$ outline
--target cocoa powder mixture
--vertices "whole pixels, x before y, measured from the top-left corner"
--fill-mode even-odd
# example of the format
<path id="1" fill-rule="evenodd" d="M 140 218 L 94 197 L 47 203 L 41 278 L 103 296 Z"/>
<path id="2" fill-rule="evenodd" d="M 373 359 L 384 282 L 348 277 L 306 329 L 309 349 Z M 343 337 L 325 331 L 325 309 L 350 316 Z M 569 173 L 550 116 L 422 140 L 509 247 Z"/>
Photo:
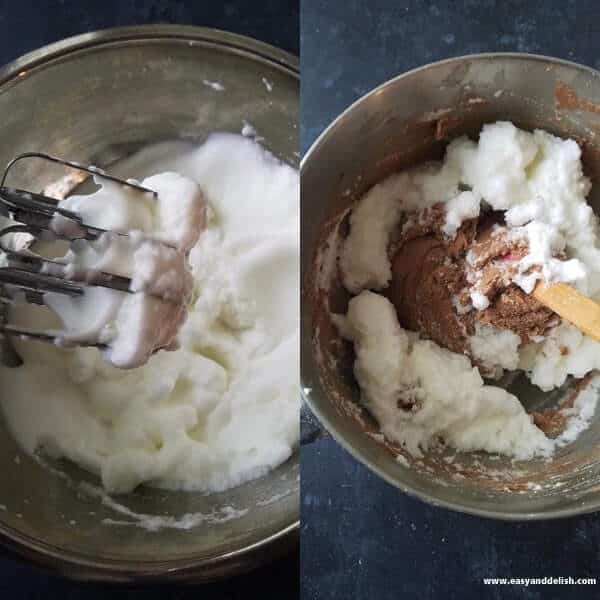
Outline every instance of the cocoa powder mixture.
<path id="1" fill-rule="evenodd" d="M 541 335 L 559 322 L 557 315 L 509 281 L 517 260 L 527 252 L 527 246 L 520 240 L 511 238 L 503 224 L 501 214 L 494 211 L 464 222 L 453 239 L 449 239 L 440 231 L 445 219 L 444 206 L 438 205 L 424 211 L 417 222 L 406 225 L 392 248 L 392 281 L 386 293 L 396 308 L 401 325 L 408 329 L 420 332 L 439 344 L 455 352 L 470 354 L 468 338 L 474 334 L 476 322 L 514 331 L 525 343 Z M 469 290 L 473 285 L 488 298 L 490 305 L 484 310 L 469 309 Z"/>

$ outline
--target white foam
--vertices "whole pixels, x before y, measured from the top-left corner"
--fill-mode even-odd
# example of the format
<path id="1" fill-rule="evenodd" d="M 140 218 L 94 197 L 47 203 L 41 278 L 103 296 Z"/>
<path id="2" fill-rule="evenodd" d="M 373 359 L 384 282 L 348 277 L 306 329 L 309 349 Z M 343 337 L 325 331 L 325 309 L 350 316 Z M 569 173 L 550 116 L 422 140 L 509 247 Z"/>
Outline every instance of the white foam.
<path id="1" fill-rule="evenodd" d="M 440 437 L 456 449 L 465 451 L 484 450 L 523 459 L 551 455 L 553 448 L 552 442 L 536 427 L 515 396 L 496 386 L 485 385 L 477 369 L 473 368 L 468 358 L 442 348 L 430 341 L 422 340 L 410 335 L 400 327 L 393 305 L 381 295 L 366 290 L 350 301 L 347 315 L 336 320 L 342 323 L 341 333 L 353 342 L 356 355 L 354 372 L 360 387 L 364 403 L 380 424 L 381 430 L 387 438 L 401 444 L 416 457 L 434 445 Z"/>
<path id="2" fill-rule="evenodd" d="M 0 368 L 1 407 L 8 426 L 23 449 L 29 453 L 42 449 L 54 456 L 64 457 L 101 476 L 106 490 L 125 493 L 142 483 L 173 489 L 216 491 L 226 489 L 265 473 L 289 458 L 298 440 L 299 273 L 299 173 L 281 163 L 254 142 L 238 135 L 219 133 L 197 148 L 176 142 L 147 148 L 114 170 L 141 178 L 160 172 L 178 172 L 202 185 L 208 207 L 206 229 L 189 255 L 195 288 L 188 318 L 179 333 L 180 350 L 154 354 L 145 366 L 127 371 L 107 365 L 95 349 L 61 349 L 33 343 L 17 343 L 26 365 L 17 369 Z M 15 311 L 14 320 L 35 328 L 57 326 L 48 311 L 26 306 Z M 120 209 L 113 214 L 126 229 L 150 227 L 152 214 L 131 208 L 128 219 Z M 151 201 L 137 194 L 133 201 Z"/>

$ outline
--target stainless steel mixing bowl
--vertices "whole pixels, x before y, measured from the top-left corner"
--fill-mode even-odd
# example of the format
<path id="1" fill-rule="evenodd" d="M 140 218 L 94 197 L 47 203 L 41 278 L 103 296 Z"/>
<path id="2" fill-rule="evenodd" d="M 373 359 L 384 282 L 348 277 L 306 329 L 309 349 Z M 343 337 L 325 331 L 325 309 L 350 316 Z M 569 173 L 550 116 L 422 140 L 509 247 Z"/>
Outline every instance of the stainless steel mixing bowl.
<path id="1" fill-rule="evenodd" d="M 517 463 L 480 454 L 458 456 L 450 463 L 450 452 L 429 455 L 421 462 L 406 455 L 398 461 L 401 450 L 378 440 L 376 424 L 360 406 L 358 388 L 352 376 L 352 353 L 347 343 L 341 342 L 325 307 L 327 301 L 334 311 L 345 311 L 348 299 L 338 282 L 326 291 L 318 281 L 323 262 L 315 257 L 325 250 L 345 210 L 367 189 L 388 174 L 427 159 L 440 158 L 448 139 L 464 134 L 476 136 L 483 123 L 507 119 L 526 129 L 543 128 L 561 136 L 575 137 L 582 145 L 584 169 L 595 185 L 589 198 L 597 213 L 600 206 L 600 103 L 600 74 L 592 69 L 556 59 L 522 54 L 489 54 L 456 58 L 426 66 L 400 76 L 371 91 L 340 115 L 322 134 L 305 156 L 301 164 L 302 214 L 302 328 L 301 373 L 303 393 L 308 404 L 332 435 L 352 454 L 393 485 L 428 502 L 461 511 L 503 519 L 542 519 L 572 515 L 600 509 L 600 420 L 598 416 L 576 442 L 558 451 L 551 463 L 538 460 Z M 521 376 L 507 386 L 518 395 L 527 408 L 552 407 L 557 394 L 543 394 Z M 338 238 L 343 236 L 343 221 Z"/>
<path id="2" fill-rule="evenodd" d="M 245 118 L 265 140 L 264 145 L 283 160 L 295 165 L 298 155 L 299 77 L 297 60 L 286 53 L 256 41 L 218 31 L 178 26 L 151 26 L 109 30 L 82 35 L 46 47 L 20 58 L 0 71 L 0 165 L 22 151 L 34 149 L 93 164 L 106 164 L 150 142 L 180 138 L 201 142 L 212 130 L 240 131 Z M 142 488 L 117 500 L 136 513 L 179 516 L 189 513 L 218 514 L 224 506 L 247 511 L 243 516 L 217 524 L 207 522 L 189 530 L 165 529 L 153 532 L 131 525 L 107 525 L 103 519 L 136 522 L 126 515 L 117 513 L 96 497 L 83 493 L 76 482 L 96 480 L 72 465 L 57 465 L 67 478 L 50 471 L 21 453 L 6 429 L 0 437 L 0 543 L 37 562 L 74 578 L 127 581 L 146 579 L 185 579 L 204 580 L 248 569 L 280 553 L 297 541 L 299 510 L 299 453 L 268 475 L 224 493 L 208 495 L 168 492 Z M 60 174 L 39 164 L 17 173 L 14 182 L 29 189 L 40 189 Z M 206 82 L 220 82 L 225 91 L 217 91 Z M 273 85 L 269 92 L 263 78 Z"/>

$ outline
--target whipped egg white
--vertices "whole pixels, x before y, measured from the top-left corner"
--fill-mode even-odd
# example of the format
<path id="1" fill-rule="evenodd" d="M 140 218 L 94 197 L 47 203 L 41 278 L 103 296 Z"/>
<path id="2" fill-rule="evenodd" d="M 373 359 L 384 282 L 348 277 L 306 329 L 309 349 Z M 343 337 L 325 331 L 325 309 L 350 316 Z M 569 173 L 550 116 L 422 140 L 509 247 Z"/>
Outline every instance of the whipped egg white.
<path id="1" fill-rule="evenodd" d="M 107 230 L 96 240 L 76 239 L 62 261 L 65 276 L 88 282 L 81 296 L 71 296 L 54 293 L 45 294 L 44 303 L 57 314 L 63 326 L 57 340 L 59 344 L 96 343 L 102 345 L 104 358 L 113 365 L 122 368 L 136 368 L 146 363 L 151 355 L 161 349 L 177 349 L 177 335 L 186 318 L 193 288 L 193 280 L 187 260 L 188 253 L 197 242 L 205 224 L 206 207 L 200 186 L 193 180 L 176 173 L 166 172 L 147 178 L 143 185 L 156 193 L 144 193 L 98 177 L 101 188 L 93 194 L 71 196 L 59 203 L 59 207 L 80 215 L 85 225 Z M 100 272 L 130 278 L 129 292 L 93 285 L 95 274 Z M 75 222 L 57 214 L 50 227 L 58 234 L 80 226 Z"/>
<path id="2" fill-rule="evenodd" d="M 14 436 L 27 453 L 40 451 L 69 459 L 98 474 L 109 492 L 127 492 L 142 483 L 173 489 L 220 491 L 261 475 L 289 458 L 298 440 L 299 266 L 299 173 L 274 158 L 253 141 L 234 134 L 214 134 L 200 148 L 182 143 L 165 143 L 150 147 L 119 165 L 122 173 L 138 177 L 146 187 L 158 191 L 159 202 L 136 194 L 115 206 L 109 188 L 102 203 L 85 205 L 85 197 L 74 197 L 64 204 L 84 216 L 84 222 L 116 231 L 147 231 L 187 254 L 191 287 L 187 318 L 179 330 L 177 351 L 156 353 L 141 367 L 125 370 L 107 363 L 95 348 L 58 348 L 39 343 L 16 341 L 25 365 L 15 369 L 0 367 L 0 393 L 2 413 Z M 152 285 L 171 292 L 181 276 L 168 277 L 161 283 L 159 274 L 177 273 L 176 260 L 159 250 L 160 257 L 144 256 L 155 251 L 156 246 L 132 235 L 131 253 L 142 253 L 132 273 L 133 285 L 147 292 Z M 184 177 L 193 190 L 201 189 L 206 210 L 202 233 L 195 244 L 185 224 L 196 214 L 175 190 L 175 177 Z M 24 304 L 14 311 L 14 322 L 32 327 L 59 327 L 50 310 Z M 108 247 L 85 248 L 100 261 L 95 266 L 113 272 L 119 262 L 111 260 L 111 240 L 99 240 Z M 121 303 L 114 328 L 119 331 L 136 326 Z M 106 324 L 105 316 L 92 314 L 86 326 L 94 328 L 94 318 Z M 153 327 L 163 324 L 162 316 L 154 316 Z M 145 302 L 153 295 L 133 293 Z M 130 201 L 151 205 L 149 209 L 133 205 Z M 76 269 L 81 255 L 72 258 Z M 111 305 L 104 301 L 88 307 Z"/>

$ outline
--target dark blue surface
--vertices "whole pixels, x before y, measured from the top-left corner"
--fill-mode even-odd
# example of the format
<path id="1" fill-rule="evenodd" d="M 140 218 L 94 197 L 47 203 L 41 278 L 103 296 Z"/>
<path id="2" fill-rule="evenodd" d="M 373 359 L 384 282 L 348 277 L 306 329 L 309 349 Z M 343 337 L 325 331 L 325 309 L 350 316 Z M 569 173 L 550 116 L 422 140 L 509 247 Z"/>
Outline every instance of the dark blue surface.
<path id="1" fill-rule="evenodd" d="M 331 439 L 324 439 L 302 449 L 302 493 L 301 574 L 302 596 L 305 600 L 391 599 L 407 598 L 457 600 L 488 598 L 600 598 L 600 587 L 483 587 L 482 577 L 597 576 L 600 583 L 600 514 L 544 523 L 502 523 L 435 509 L 398 492 L 354 460 Z M 328 123 L 353 101 L 378 84 L 409 69 L 442 58 L 483 51 L 515 51 L 551 54 L 600 68 L 600 3 L 592 1 L 568 1 L 523 2 L 494 0 L 449 2 L 358 0 L 303 0 L 301 14 L 302 112 L 302 147 L 305 151 Z"/>
<path id="2" fill-rule="evenodd" d="M 0 0 L 0 63 L 5 63 L 30 50 L 72 35 L 110 27 L 150 23 L 172 23 L 202 26 L 226 30 L 255 38 L 279 47 L 297 55 L 299 51 L 299 0 L 263 0 L 256 2 L 249 0 L 26 0 Z"/>
<path id="3" fill-rule="evenodd" d="M 299 54 L 298 0 L 229 1 L 205 0 L 170 1 L 166 0 L 1 0 L 0 5 L 0 65 L 5 63 L 26 52 L 48 43 L 83 32 L 116 26 L 165 22 L 218 28 L 250 36 Z M 193 588 L 155 587 L 128 587 L 104 586 L 75 583 L 49 576 L 26 564 L 3 557 L 0 552 L 0 600 L 38 599 L 51 600 L 123 598 L 138 598 L 177 599 L 192 598 L 234 600 L 262 599 L 291 600 L 298 597 L 298 553 L 252 573 L 230 581 Z"/>

